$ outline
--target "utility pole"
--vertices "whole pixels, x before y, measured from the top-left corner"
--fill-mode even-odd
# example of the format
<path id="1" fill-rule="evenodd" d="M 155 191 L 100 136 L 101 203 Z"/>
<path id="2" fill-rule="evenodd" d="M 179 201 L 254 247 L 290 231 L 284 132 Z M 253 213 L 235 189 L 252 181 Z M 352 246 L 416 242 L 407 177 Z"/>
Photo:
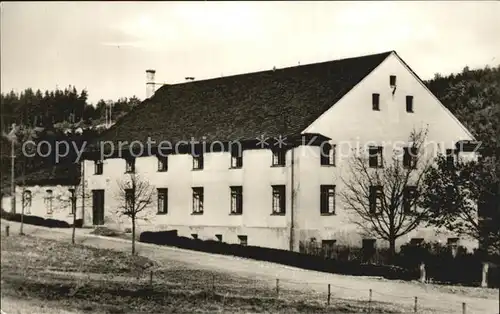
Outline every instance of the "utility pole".
<path id="1" fill-rule="evenodd" d="M 16 125 L 17 124 L 13 123 L 11 132 L 8 135 L 9 139 L 11 142 L 11 211 L 12 213 L 16 213 L 16 207 L 15 188 L 15 149 L 16 133 L 15 135 L 16 129 Z"/>

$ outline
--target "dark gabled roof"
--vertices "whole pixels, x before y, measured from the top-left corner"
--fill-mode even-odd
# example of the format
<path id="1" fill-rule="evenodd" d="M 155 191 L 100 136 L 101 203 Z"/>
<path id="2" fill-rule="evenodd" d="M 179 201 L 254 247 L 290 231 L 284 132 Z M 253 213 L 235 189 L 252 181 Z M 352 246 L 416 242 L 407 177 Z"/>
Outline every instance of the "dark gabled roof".
<path id="1" fill-rule="evenodd" d="M 66 163 L 64 164 L 60 164 L 49 167 L 43 168 L 28 174 L 23 177 L 16 178 L 16 184 L 21 185 L 25 184 L 26 185 L 69 185 L 71 186 L 79 184 L 81 175 L 80 174 L 80 165 L 76 163 Z"/>
<path id="2" fill-rule="evenodd" d="M 259 136 L 267 136 L 272 137 L 282 135 L 299 134 L 339 100 L 390 55 L 392 51 L 379 54 L 259 72 L 163 86 L 154 95 L 121 119 L 117 124 L 102 134 L 100 141 L 137 141 L 146 142 L 149 136 L 153 141 L 169 141 L 173 143 L 194 139 L 204 141 L 224 141 L 254 139 Z"/>

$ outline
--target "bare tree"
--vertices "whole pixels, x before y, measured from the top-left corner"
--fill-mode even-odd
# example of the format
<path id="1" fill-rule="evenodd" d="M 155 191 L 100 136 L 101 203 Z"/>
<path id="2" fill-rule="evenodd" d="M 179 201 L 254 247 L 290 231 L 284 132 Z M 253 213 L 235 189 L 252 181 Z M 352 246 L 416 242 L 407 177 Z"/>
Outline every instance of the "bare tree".
<path id="1" fill-rule="evenodd" d="M 84 202 L 88 206 L 90 206 L 91 195 L 86 187 L 87 186 L 86 182 L 82 178 L 81 182 L 73 185 L 70 185 L 68 189 L 69 197 L 63 200 L 61 199 L 59 200 L 61 205 L 64 210 L 70 209 L 71 214 L 72 218 L 72 236 L 71 240 L 72 244 L 75 244 L 76 236 L 77 217 L 78 209 L 78 204 L 81 203 L 82 223 L 84 218 L 83 215 L 84 214 L 83 210 Z"/>
<path id="2" fill-rule="evenodd" d="M 119 191 L 118 194 L 118 198 L 121 204 L 118 211 L 120 215 L 128 217 L 131 221 L 132 227 L 132 254 L 135 255 L 135 243 L 136 223 L 138 219 L 147 220 L 147 208 L 154 203 L 154 187 L 149 184 L 149 182 L 144 180 L 134 173 L 130 173 L 126 179 L 118 182 Z"/>
<path id="3" fill-rule="evenodd" d="M 368 154 L 360 153 L 352 154 L 347 175 L 342 177 L 344 187 L 339 195 L 346 209 L 351 210 L 357 214 L 351 217 L 352 222 L 362 229 L 367 234 L 388 241 L 391 257 L 395 254 L 395 243 L 398 238 L 407 234 L 418 227 L 427 215 L 427 210 L 416 206 L 424 187 L 422 183 L 423 177 L 430 165 L 431 158 L 426 158 L 423 147 L 427 134 L 427 130 L 414 130 L 410 133 L 408 146 L 400 150 L 394 150 L 391 157 L 384 160 L 380 148 L 369 148 Z"/>

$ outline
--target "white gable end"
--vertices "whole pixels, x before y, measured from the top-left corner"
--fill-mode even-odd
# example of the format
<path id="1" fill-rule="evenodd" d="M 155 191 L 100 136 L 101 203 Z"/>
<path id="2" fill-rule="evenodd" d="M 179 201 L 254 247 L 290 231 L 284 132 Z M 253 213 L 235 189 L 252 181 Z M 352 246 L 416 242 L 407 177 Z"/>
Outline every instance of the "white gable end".
<path id="1" fill-rule="evenodd" d="M 470 140 L 474 139 L 470 132 L 457 120 L 421 82 L 395 53 L 392 53 L 374 70 L 340 100 L 302 132 L 307 133 L 319 133 L 332 138 L 334 142 L 349 141 L 358 141 L 362 143 L 369 141 L 381 142 L 386 141 L 406 141 L 412 129 L 428 128 L 428 140 L 443 143 L 445 147 L 451 148 L 457 140 Z M 380 111 L 372 110 L 372 95 L 375 93 L 379 94 Z M 406 112 L 406 96 L 413 96 L 413 112 Z M 390 86 L 390 75 L 396 76 L 396 89 Z"/>

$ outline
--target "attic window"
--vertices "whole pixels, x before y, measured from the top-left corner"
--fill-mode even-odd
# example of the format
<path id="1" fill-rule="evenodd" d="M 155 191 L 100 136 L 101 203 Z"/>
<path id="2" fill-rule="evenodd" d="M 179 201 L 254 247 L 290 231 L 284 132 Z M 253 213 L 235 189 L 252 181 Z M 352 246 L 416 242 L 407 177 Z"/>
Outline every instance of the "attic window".
<path id="1" fill-rule="evenodd" d="M 407 112 L 412 113 L 413 111 L 413 96 L 408 95 L 407 97 L 406 95 L 406 110 Z"/>
<path id="2" fill-rule="evenodd" d="M 94 173 L 95 175 L 99 175 L 103 174 L 103 161 L 101 160 L 95 160 L 94 163 Z"/>
<path id="3" fill-rule="evenodd" d="M 396 77 L 395 75 L 391 75 L 390 78 L 390 86 L 392 87 L 396 86 Z"/>
<path id="4" fill-rule="evenodd" d="M 376 93 L 373 93 L 372 96 L 372 109 L 376 111 L 380 111 L 380 104 L 379 106 L 380 100 L 380 94 Z"/>
<path id="5" fill-rule="evenodd" d="M 134 173 L 135 171 L 135 158 L 127 158 L 126 161 L 126 173 Z"/>

